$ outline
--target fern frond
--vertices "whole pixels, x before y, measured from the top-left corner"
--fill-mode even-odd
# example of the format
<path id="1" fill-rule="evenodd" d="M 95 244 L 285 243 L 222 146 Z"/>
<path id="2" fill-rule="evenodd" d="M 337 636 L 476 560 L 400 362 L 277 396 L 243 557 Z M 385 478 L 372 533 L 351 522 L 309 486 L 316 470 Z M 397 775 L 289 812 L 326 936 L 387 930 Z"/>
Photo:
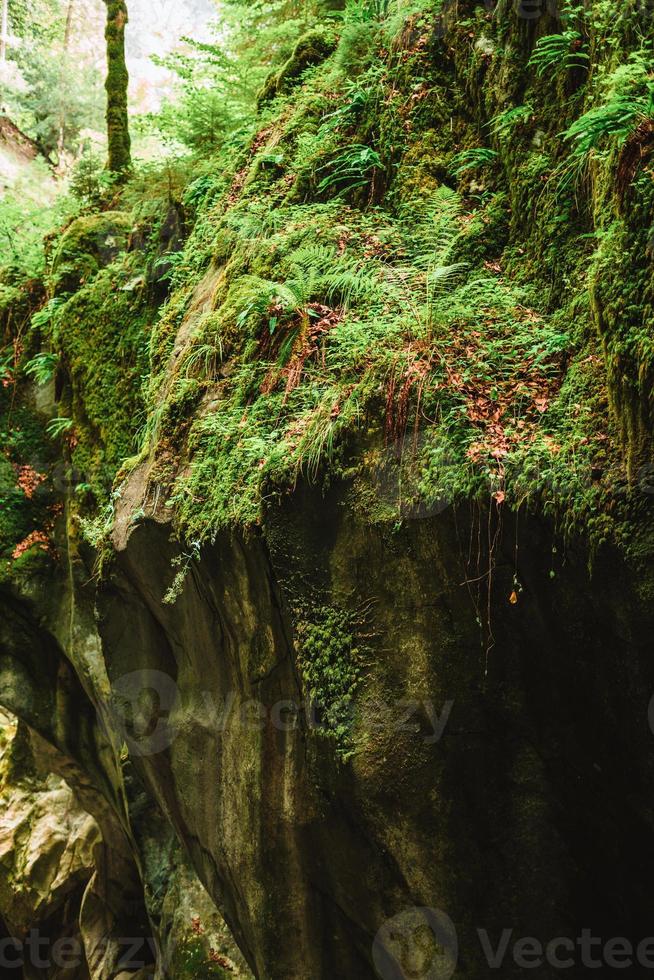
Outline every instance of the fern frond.
<path id="1" fill-rule="evenodd" d="M 539 39 L 528 63 L 528 67 L 535 67 L 537 74 L 541 78 L 547 73 L 558 74 L 576 67 L 587 67 L 590 60 L 583 37 L 578 31 L 568 30 L 560 34 L 549 35 Z"/>
<path id="2" fill-rule="evenodd" d="M 493 164 L 498 157 L 498 152 L 487 148 L 480 147 L 463 151 L 455 155 L 452 160 L 450 166 L 450 173 L 456 177 L 469 170 L 476 169 Z"/>

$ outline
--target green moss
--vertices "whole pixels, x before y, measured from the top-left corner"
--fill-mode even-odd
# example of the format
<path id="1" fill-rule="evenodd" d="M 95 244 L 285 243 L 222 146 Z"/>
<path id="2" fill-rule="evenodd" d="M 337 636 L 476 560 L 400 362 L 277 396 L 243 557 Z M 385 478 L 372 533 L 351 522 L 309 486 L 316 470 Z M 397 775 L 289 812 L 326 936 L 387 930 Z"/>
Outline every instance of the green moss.
<path id="1" fill-rule="evenodd" d="M 107 57 L 107 73 L 105 85 L 107 98 L 108 167 L 111 172 L 123 176 L 131 169 L 131 148 L 128 115 L 128 86 L 129 80 L 125 52 L 125 31 L 128 19 L 126 0 L 105 0 L 107 15 L 105 34 Z"/>
<path id="2" fill-rule="evenodd" d="M 298 41 L 290 57 L 280 69 L 269 76 L 259 96 L 259 104 L 262 105 L 279 95 L 288 92 L 291 87 L 299 81 L 304 73 L 310 68 L 324 61 L 335 49 L 337 42 L 337 36 L 333 28 L 320 26 L 304 34 Z"/>
<path id="3" fill-rule="evenodd" d="M 122 212 L 111 211 L 81 217 L 72 222 L 61 237 L 53 258 L 52 287 L 55 293 L 70 293 L 91 280 L 101 268 L 106 267 L 123 251 L 127 249 L 129 235 L 133 225 L 131 216 Z"/>
<path id="4" fill-rule="evenodd" d="M 305 693 L 315 710 L 316 731 L 319 735 L 334 741 L 340 755 L 346 759 L 353 747 L 353 729 L 356 692 L 361 678 L 362 666 L 361 650 L 355 636 L 355 625 L 351 613 L 325 605 L 312 610 L 311 619 L 303 619 L 296 623 L 296 643 L 299 669 Z"/>
<path id="5" fill-rule="evenodd" d="M 58 415 L 74 419 L 74 429 L 70 436 L 74 464 L 80 475 L 80 481 L 92 484 L 101 498 L 109 491 L 116 470 L 124 458 L 133 453 L 137 429 L 142 419 L 141 380 L 147 369 L 147 347 L 151 314 L 143 298 L 124 287 L 128 285 L 134 268 L 113 266 L 98 273 L 94 280 L 80 289 L 56 313 L 52 340 L 61 353 L 61 365 L 69 383 L 64 389 Z"/>
<path id="6" fill-rule="evenodd" d="M 413 199 L 417 201 L 422 196 L 429 196 L 443 184 L 447 182 L 448 174 L 448 154 L 444 152 L 442 130 L 430 130 L 414 141 L 403 155 L 394 184 L 394 192 L 403 200 Z"/>

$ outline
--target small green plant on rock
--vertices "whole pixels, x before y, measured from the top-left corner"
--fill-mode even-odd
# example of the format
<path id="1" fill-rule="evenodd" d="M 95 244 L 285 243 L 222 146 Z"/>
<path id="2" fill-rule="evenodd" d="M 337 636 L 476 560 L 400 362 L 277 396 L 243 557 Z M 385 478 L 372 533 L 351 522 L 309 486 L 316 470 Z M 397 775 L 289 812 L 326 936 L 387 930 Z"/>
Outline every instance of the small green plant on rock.
<path id="1" fill-rule="evenodd" d="M 570 29 L 560 34 L 549 35 L 539 39 L 528 63 L 528 67 L 534 67 L 539 78 L 543 78 L 546 74 L 551 75 L 557 75 L 575 68 L 587 68 L 590 61 L 586 43 L 583 37 L 578 31 Z"/>
<path id="2" fill-rule="evenodd" d="M 650 85 L 645 95 L 615 95 L 602 105 L 594 107 L 572 123 L 565 135 L 567 140 L 572 144 L 572 155 L 575 160 L 584 161 L 592 150 L 598 149 L 610 139 L 624 140 L 632 133 L 638 121 L 654 119 L 654 85 Z"/>
<path id="3" fill-rule="evenodd" d="M 383 170 L 383 164 L 381 158 L 377 152 L 368 146 L 356 144 L 341 152 L 321 169 L 330 171 L 320 182 L 318 186 L 318 191 L 325 191 L 336 188 L 340 195 L 371 183 L 376 172 Z"/>
<path id="4" fill-rule="evenodd" d="M 48 352 L 40 352 L 28 361 L 24 368 L 25 373 L 34 378 L 38 385 L 43 385 L 50 381 L 53 377 L 59 361 L 59 354 Z"/>
<path id="5" fill-rule="evenodd" d="M 527 104 L 510 108 L 500 113 L 494 117 L 488 125 L 489 131 L 501 141 L 506 140 L 518 127 L 527 123 L 531 120 L 534 114 L 534 110 L 532 104 Z"/>
<path id="6" fill-rule="evenodd" d="M 491 149 L 480 147 L 462 151 L 455 155 L 451 161 L 450 170 L 451 174 L 456 177 L 468 171 L 492 165 L 498 158 L 498 152 Z"/>
<path id="7" fill-rule="evenodd" d="M 352 615 L 346 611 L 329 606 L 323 606 L 313 612 L 311 620 L 303 620 L 298 623 L 296 629 L 299 668 L 307 694 L 316 711 L 320 734 L 335 741 L 338 752 L 344 760 L 351 754 L 354 698 L 361 679 L 362 666 L 361 651 L 355 636 L 355 626 Z"/>

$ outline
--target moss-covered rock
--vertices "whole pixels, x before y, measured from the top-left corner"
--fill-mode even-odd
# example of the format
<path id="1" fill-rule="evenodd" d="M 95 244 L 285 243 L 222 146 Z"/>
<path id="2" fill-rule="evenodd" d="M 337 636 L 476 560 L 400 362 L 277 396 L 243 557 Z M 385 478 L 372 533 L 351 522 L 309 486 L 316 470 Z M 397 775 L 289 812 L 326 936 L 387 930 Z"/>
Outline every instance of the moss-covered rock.
<path id="1" fill-rule="evenodd" d="M 110 211 L 77 218 L 64 232 L 53 255 L 52 276 L 52 288 L 56 294 L 71 293 L 92 279 L 100 269 L 110 264 L 123 251 L 127 249 L 129 236 L 133 223 L 130 215 L 122 212 Z"/>
<path id="2" fill-rule="evenodd" d="M 270 75 L 258 97 L 260 106 L 281 94 L 286 93 L 299 82 L 305 71 L 321 63 L 335 50 L 337 42 L 337 36 L 333 28 L 318 27 L 304 34 L 298 41 L 290 57 L 281 68 Z"/>

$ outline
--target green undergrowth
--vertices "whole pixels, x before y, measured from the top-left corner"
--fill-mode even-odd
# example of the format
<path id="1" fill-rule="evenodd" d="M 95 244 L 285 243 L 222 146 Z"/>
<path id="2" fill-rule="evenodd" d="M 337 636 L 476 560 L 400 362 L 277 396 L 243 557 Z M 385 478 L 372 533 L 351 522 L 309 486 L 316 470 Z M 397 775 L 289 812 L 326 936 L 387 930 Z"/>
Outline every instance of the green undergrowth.
<path id="1" fill-rule="evenodd" d="M 137 462 L 149 461 L 151 499 L 168 508 L 179 536 L 197 544 L 225 527 L 254 525 L 300 479 L 354 478 L 370 521 L 399 521 L 446 501 L 475 497 L 498 506 L 531 507 L 551 515 L 565 531 L 581 530 L 596 543 L 619 534 L 648 501 L 639 491 L 639 476 L 650 461 L 653 429 L 652 276 L 654 107 L 652 41 L 638 30 L 636 10 L 612 16 L 605 2 L 561 5 L 561 15 L 524 30 L 512 5 L 461 4 L 458 18 L 432 4 L 350 0 L 343 14 L 319 18 L 272 69 L 241 135 L 172 167 L 140 171 L 125 189 L 91 209 L 55 243 L 48 283 L 52 307 L 40 329 L 42 351 L 56 358 L 60 394 L 58 431 L 90 491 L 88 512 L 108 504 L 112 478 L 121 463 L 120 484 Z M 109 529 L 112 504 L 98 523 Z"/>
<path id="2" fill-rule="evenodd" d="M 163 484 L 181 535 L 200 541 L 228 525 L 258 523 L 274 500 L 301 479 L 325 479 L 367 468 L 374 489 L 390 459 L 404 480 L 403 499 L 389 501 L 387 492 L 367 511 L 371 520 L 401 519 L 412 507 L 473 496 L 548 511 L 566 528 L 589 528 L 598 541 L 612 534 L 613 512 L 630 500 L 607 389 L 604 358 L 593 316 L 592 280 L 604 232 L 588 230 L 606 219 L 592 214 L 561 160 L 567 139 L 542 112 L 536 76 L 528 103 L 494 112 L 489 124 L 467 125 L 450 111 L 462 102 L 460 81 L 447 65 L 439 24 L 422 9 L 408 17 L 383 20 L 375 30 L 367 19 L 351 20 L 334 55 L 318 68 L 308 67 L 302 87 L 267 108 L 259 134 L 234 170 L 232 185 L 202 211 L 179 267 L 184 276 L 152 337 L 149 445 L 182 456 L 185 464 Z M 508 29 L 480 16 L 458 26 L 449 41 L 467 47 L 472 64 L 486 50 L 511 63 L 517 52 L 469 42 L 471 27 L 484 36 Z M 209 262 L 220 272 L 210 311 L 192 316 L 192 290 Z M 192 323 L 182 356 L 170 359 L 179 329 Z M 570 114 L 580 110 L 580 94 L 572 92 Z M 469 148 L 481 137 L 495 146 Z M 361 436 L 371 450 L 360 454 Z M 612 197 L 606 211 L 620 206 Z"/>

